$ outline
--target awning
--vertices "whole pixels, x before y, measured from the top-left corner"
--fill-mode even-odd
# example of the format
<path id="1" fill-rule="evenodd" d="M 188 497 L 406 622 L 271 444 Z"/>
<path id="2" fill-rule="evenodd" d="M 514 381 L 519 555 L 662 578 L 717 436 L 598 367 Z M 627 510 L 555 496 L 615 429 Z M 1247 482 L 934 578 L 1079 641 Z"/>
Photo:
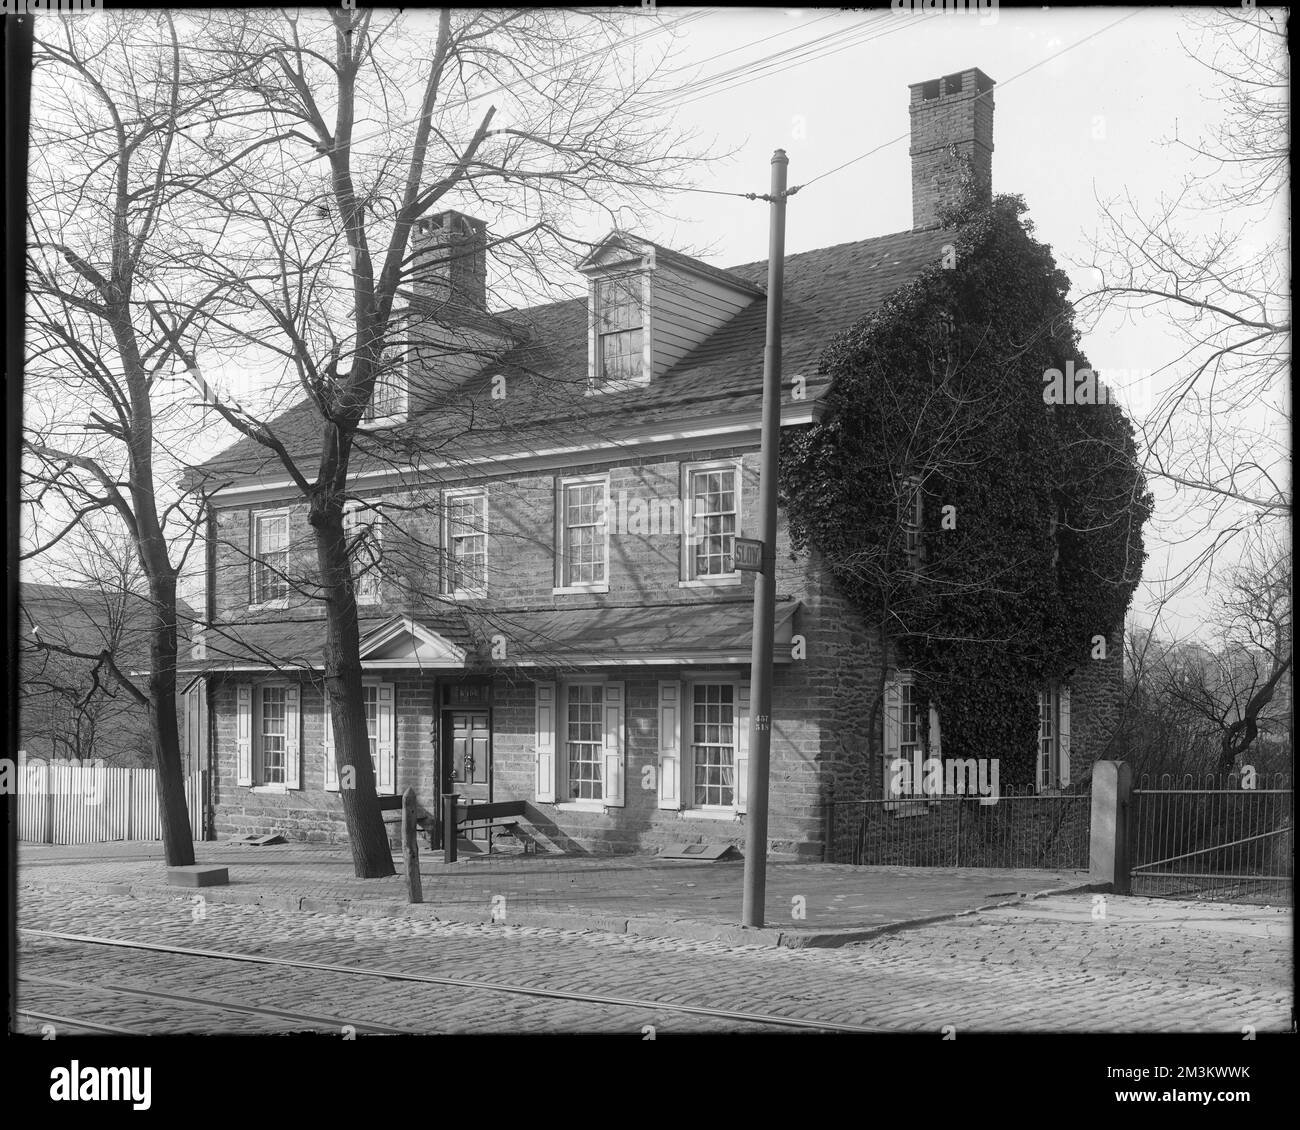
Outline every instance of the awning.
<path id="1" fill-rule="evenodd" d="M 544 610 L 458 609 L 455 619 L 374 618 L 361 622 L 361 657 L 363 669 L 471 670 L 484 672 L 509 667 L 557 667 L 715 665 L 748 664 L 751 658 L 752 604 L 748 601 L 716 601 L 705 603 Z M 318 670 L 322 667 L 325 625 L 322 619 L 218 625 L 202 634 L 178 669 L 193 674 L 287 669 Z M 773 658 L 776 663 L 789 663 L 798 601 L 779 600 L 776 608 Z"/>

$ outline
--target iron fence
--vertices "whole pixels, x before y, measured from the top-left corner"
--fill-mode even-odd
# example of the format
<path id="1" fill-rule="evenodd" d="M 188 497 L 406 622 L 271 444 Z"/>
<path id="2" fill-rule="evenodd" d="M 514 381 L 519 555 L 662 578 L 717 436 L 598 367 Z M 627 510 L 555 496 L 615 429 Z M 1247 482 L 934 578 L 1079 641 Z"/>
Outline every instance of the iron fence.
<path id="1" fill-rule="evenodd" d="M 1030 789 L 1002 791 L 994 804 L 981 804 L 976 796 L 942 795 L 920 799 L 875 799 L 829 802 L 826 811 L 826 862 L 867 865 L 1087 870 L 1088 864 L 1091 792 L 1088 783 L 1057 792 L 1040 794 Z"/>
<path id="2" fill-rule="evenodd" d="M 1267 902 L 1279 905 L 1292 903 L 1293 855 L 1293 788 L 1289 774 L 1261 775 L 1234 773 L 1225 775 L 1143 776 L 1133 791 L 1131 818 L 1132 865 L 1130 870 L 1133 894 L 1207 898 L 1218 901 Z"/>

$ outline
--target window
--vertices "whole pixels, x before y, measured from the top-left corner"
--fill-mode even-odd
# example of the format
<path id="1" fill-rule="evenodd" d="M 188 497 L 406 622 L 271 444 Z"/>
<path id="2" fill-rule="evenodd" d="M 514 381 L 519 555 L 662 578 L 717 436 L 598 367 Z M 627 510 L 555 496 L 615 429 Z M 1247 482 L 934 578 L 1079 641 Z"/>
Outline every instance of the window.
<path id="1" fill-rule="evenodd" d="M 285 780 L 287 738 L 287 722 L 286 687 L 267 686 L 260 689 L 260 709 L 258 713 L 259 724 L 258 728 L 259 780 L 261 784 L 283 784 Z"/>
<path id="2" fill-rule="evenodd" d="M 448 560 L 447 593 L 458 596 L 481 596 L 486 594 L 487 516 L 487 495 L 485 491 L 446 494 L 444 501 L 446 554 Z"/>
<path id="3" fill-rule="evenodd" d="M 603 701 L 603 685 L 577 683 L 566 685 L 565 741 L 566 747 L 568 796 L 575 800 L 599 800 L 603 798 L 602 771 L 604 736 Z"/>
<path id="4" fill-rule="evenodd" d="M 1068 686 L 1054 683 L 1038 692 L 1039 724 L 1037 759 L 1037 787 L 1039 792 L 1047 792 L 1069 784 L 1070 774 L 1070 694 Z"/>
<path id="5" fill-rule="evenodd" d="M 737 725 L 734 684 L 726 683 L 696 683 L 693 687 L 691 748 L 693 771 L 693 802 L 696 807 L 734 807 L 736 800 L 735 766 L 736 762 Z"/>
<path id="6" fill-rule="evenodd" d="M 893 811 L 920 793 L 925 779 L 925 761 L 930 758 L 941 759 L 938 712 L 932 707 L 924 709 L 913 671 L 901 670 L 885 684 L 882 783 L 882 797 L 890 802 L 886 810 Z"/>
<path id="7" fill-rule="evenodd" d="M 387 347 L 381 352 L 379 368 L 370 400 L 363 414 L 363 423 L 370 424 L 393 422 L 405 418 L 408 410 L 408 394 L 411 345 L 408 336 L 409 331 L 406 322 L 395 322 Z"/>
<path id="8" fill-rule="evenodd" d="M 909 680 L 902 682 L 900 687 L 899 756 L 910 762 L 920 749 L 922 740 L 918 705 L 915 684 Z"/>
<path id="9" fill-rule="evenodd" d="M 637 381 L 643 377 L 643 338 L 642 279 L 639 274 L 597 279 L 595 286 L 596 314 L 596 330 L 595 377 L 598 386 Z"/>
<path id="10" fill-rule="evenodd" d="M 251 605 L 263 605 L 283 601 L 288 595 L 287 575 L 289 560 L 289 511 L 259 512 L 253 515 L 252 552 Z"/>
<path id="11" fill-rule="evenodd" d="M 366 722 L 369 748 L 374 769 L 377 792 L 385 795 L 396 793 L 395 718 L 395 689 L 392 683 L 366 681 L 362 688 L 362 704 Z M 325 790 L 335 792 L 340 790 L 336 761 L 331 700 L 327 690 L 322 700 L 322 744 Z"/>
<path id="12" fill-rule="evenodd" d="M 607 479 L 561 481 L 559 493 L 559 589 L 608 590 L 607 570 L 608 548 L 606 513 Z"/>
<path id="13" fill-rule="evenodd" d="M 625 684 L 620 681 L 589 677 L 559 683 L 539 681 L 535 687 L 535 795 L 538 802 L 558 803 L 564 811 L 596 811 L 625 805 L 626 736 L 625 731 Z"/>
<path id="14" fill-rule="evenodd" d="M 922 540 L 921 531 L 923 519 L 923 497 L 920 478 L 916 476 L 909 476 L 903 480 L 900 504 L 900 523 L 903 540 L 903 548 L 909 565 L 914 568 L 920 564 L 922 557 Z"/>
<path id="15" fill-rule="evenodd" d="M 685 580 L 736 576 L 733 560 L 734 544 L 739 524 L 739 467 L 734 464 L 686 468 L 687 482 L 687 496 L 690 500 L 690 529 L 685 552 Z"/>
<path id="16" fill-rule="evenodd" d="M 349 549 L 356 602 L 361 605 L 378 604 L 380 597 L 383 527 L 383 514 L 361 503 L 350 503 L 344 510 L 344 533 Z"/>
<path id="17" fill-rule="evenodd" d="M 236 686 L 236 737 L 237 785 L 252 787 L 265 787 L 272 791 L 300 788 L 300 695 L 298 686 L 274 683 L 258 685 L 244 683 Z"/>

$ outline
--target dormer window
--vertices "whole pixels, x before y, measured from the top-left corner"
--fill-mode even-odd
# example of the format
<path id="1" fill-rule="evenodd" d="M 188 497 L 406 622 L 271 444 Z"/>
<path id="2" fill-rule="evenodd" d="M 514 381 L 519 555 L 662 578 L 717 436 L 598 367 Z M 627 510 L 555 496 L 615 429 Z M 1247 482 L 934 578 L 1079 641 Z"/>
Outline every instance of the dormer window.
<path id="1" fill-rule="evenodd" d="M 623 387 L 644 382 L 643 338 L 644 324 L 643 278 L 640 273 L 597 278 L 594 288 L 596 339 L 594 385 L 596 389 Z"/>
<path id="2" fill-rule="evenodd" d="M 363 414 L 363 424 L 372 426 L 396 423 L 404 420 L 408 412 L 411 345 L 408 324 L 404 321 L 394 321 L 388 344 L 381 354 L 380 363 L 371 398 Z"/>

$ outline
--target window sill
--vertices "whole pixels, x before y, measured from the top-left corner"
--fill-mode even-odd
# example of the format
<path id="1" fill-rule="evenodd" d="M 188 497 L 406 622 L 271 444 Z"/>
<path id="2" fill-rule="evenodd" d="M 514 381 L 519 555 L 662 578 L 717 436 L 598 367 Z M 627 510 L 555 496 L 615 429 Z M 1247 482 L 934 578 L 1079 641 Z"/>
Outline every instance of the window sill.
<path id="1" fill-rule="evenodd" d="M 488 595 L 486 590 L 455 590 L 444 594 L 449 598 L 455 600 L 481 600 L 486 599 Z"/>
<path id="2" fill-rule="evenodd" d="M 605 814 L 606 808 L 603 801 L 570 801 L 556 803 L 556 809 L 560 812 L 584 812 L 600 814 Z"/>
<path id="3" fill-rule="evenodd" d="M 738 586 L 744 582 L 740 572 L 730 574 L 721 575 L 714 577 L 698 578 L 687 580 L 679 580 L 678 588 L 708 588 Z"/>
<path id="4" fill-rule="evenodd" d="M 607 594 L 609 590 L 608 583 L 599 585 L 558 586 L 553 588 L 553 595 Z"/>
<path id="5" fill-rule="evenodd" d="M 290 791 L 288 786 L 280 784 L 265 784 L 261 785 L 248 786 L 250 792 L 262 794 L 286 794 Z"/>
<path id="6" fill-rule="evenodd" d="M 718 821 L 740 822 L 741 814 L 733 808 L 704 809 L 700 808 L 684 808 L 679 811 L 679 815 L 691 819 L 704 819 Z"/>
<path id="7" fill-rule="evenodd" d="M 358 425 L 361 429 L 368 430 L 391 427 L 406 423 L 408 419 L 408 414 L 392 415 L 368 420 L 364 419 Z"/>
<path id="8" fill-rule="evenodd" d="M 288 601 L 286 597 L 278 600 L 261 603 L 250 603 L 247 610 L 251 612 L 281 610 L 288 608 Z"/>
<path id="9" fill-rule="evenodd" d="M 583 396 L 597 396 L 607 394 L 625 392 L 649 387 L 651 382 L 648 376 L 634 379 L 624 378 L 598 382 L 590 377 Z"/>

